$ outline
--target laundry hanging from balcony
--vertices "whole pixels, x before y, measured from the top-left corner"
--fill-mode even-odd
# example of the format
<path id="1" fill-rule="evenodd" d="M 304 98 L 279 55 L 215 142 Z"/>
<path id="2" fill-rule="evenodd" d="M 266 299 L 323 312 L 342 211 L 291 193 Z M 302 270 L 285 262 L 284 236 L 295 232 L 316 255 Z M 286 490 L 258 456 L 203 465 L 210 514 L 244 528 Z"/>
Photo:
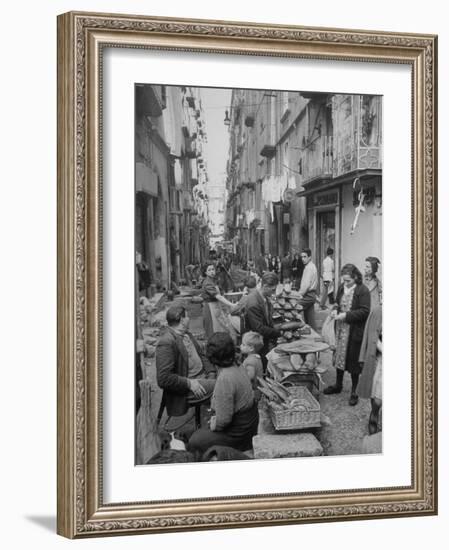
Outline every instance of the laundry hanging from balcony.
<path id="1" fill-rule="evenodd" d="M 274 212 L 273 203 L 280 203 L 283 199 L 285 189 L 292 185 L 288 176 L 284 174 L 277 176 L 269 176 L 265 177 L 262 183 L 262 199 L 266 208 L 270 211 L 271 222 L 274 222 Z M 293 180 L 293 185 L 296 185 Z"/>

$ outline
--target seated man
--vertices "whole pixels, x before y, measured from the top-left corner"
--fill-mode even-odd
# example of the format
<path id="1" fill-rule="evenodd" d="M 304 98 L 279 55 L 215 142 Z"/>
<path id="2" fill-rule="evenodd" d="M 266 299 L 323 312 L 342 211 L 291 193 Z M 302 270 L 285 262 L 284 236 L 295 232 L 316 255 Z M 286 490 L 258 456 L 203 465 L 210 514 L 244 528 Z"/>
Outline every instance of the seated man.
<path id="1" fill-rule="evenodd" d="M 156 349 L 156 358 L 157 380 L 159 386 L 163 391 L 162 403 L 167 409 L 168 416 L 183 416 L 192 404 L 203 401 L 212 395 L 216 376 L 216 370 L 204 355 L 199 345 L 188 330 L 189 320 L 185 307 L 181 304 L 174 304 L 167 311 L 166 317 L 168 326 L 158 341 Z"/>

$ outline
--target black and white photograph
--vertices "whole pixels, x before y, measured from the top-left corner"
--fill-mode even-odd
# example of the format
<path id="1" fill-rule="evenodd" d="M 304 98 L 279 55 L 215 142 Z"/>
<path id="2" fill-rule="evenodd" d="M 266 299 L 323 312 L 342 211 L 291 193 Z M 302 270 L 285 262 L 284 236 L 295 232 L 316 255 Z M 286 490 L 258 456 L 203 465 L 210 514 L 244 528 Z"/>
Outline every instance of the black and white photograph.
<path id="1" fill-rule="evenodd" d="M 135 368 L 135 464 L 154 464 L 370 454 L 382 453 L 382 96 L 332 92 L 217 88 L 139 83 L 135 85 Z"/>
<path id="2" fill-rule="evenodd" d="M 176 0 L 166 3 L 112 0 L 19 2 L 4 3 L 2 114 L 2 288 L 3 442 L 2 516 L 4 549 L 88 550 L 105 542 L 108 548 L 182 550 L 276 549 L 285 546 L 346 550 L 356 540 L 366 550 L 388 548 L 395 539 L 409 550 L 441 550 L 449 532 L 449 439 L 444 434 L 449 416 L 448 371 L 449 293 L 438 285 L 449 269 L 445 235 L 449 234 L 449 163 L 444 162 L 449 138 L 443 123 L 449 115 L 449 30 L 444 2 L 413 2 L 406 7 L 384 0 L 368 5 L 352 0 L 313 3 Z"/>

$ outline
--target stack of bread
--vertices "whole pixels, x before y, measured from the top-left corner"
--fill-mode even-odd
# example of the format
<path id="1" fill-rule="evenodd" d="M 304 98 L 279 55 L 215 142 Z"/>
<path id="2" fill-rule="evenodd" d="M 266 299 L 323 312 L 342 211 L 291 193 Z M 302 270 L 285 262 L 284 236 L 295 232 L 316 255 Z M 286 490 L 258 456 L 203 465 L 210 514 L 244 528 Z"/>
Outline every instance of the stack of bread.
<path id="1" fill-rule="evenodd" d="M 278 340 L 278 344 L 289 342 L 296 339 L 300 339 L 303 335 L 307 335 L 311 333 L 310 327 L 305 324 L 303 317 L 303 309 L 300 303 L 299 295 L 296 291 L 292 291 L 285 285 L 277 291 L 273 301 L 273 320 L 275 325 L 279 325 L 283 332 L 281 337 Z"/>

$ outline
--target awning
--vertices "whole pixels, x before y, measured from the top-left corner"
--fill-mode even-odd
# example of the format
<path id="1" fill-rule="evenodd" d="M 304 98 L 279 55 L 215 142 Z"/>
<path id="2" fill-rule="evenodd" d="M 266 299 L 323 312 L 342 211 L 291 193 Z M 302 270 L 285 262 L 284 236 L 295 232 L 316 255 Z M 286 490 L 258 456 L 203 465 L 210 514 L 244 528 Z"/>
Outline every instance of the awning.
<path id="1" fill-rule="evenodd" d="M 353 180 L 358 177 L 359 178 L 365 180 L 382 177 L 382 169 L 358 169 L 341 175 L 335 178 L 330 177 L 322 178 L 317 178 L 311 182 L 303 183 L 302 186 L 296 194 L 297 197 L 303 197 L 312 195 L 321 191 L 324 191 L 333 187 L 350 183 L 352 184 Z"/>

